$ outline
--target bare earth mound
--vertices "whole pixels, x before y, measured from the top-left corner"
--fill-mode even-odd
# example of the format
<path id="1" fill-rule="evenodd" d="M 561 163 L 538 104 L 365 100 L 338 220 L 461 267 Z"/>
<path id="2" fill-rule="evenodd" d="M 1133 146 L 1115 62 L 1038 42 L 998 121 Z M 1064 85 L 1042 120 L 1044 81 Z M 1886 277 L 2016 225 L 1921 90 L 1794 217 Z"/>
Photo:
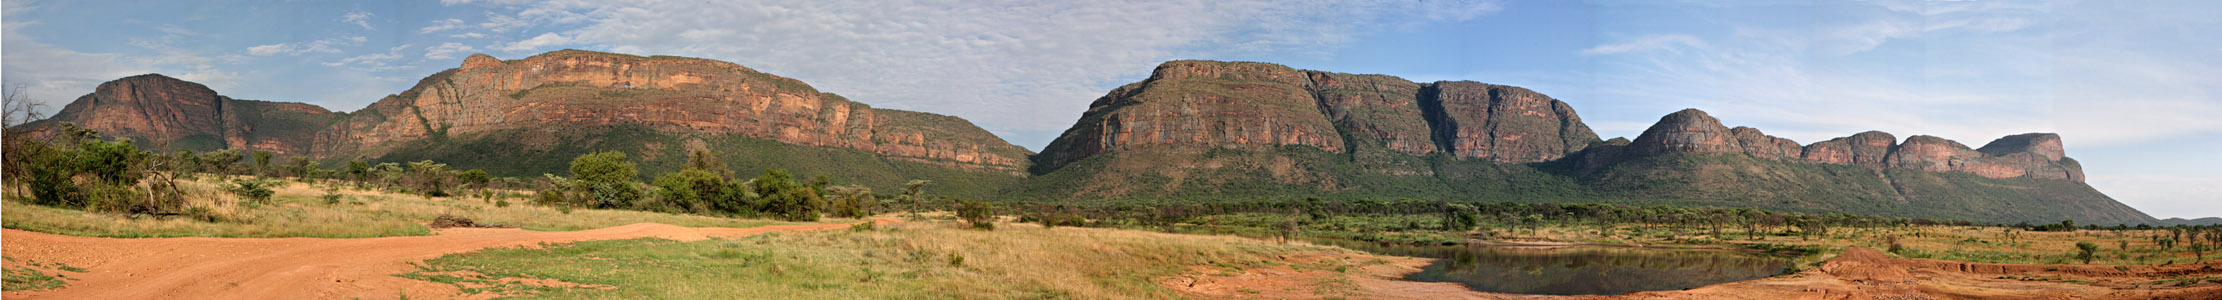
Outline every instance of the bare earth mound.
<path id="1" fill-rule="evenodd" d="M 413 270 L 411 262 L 491 247 L 520 246 L 550 243 L 653 237 L 687 241 L 785 231 L 799 231 L 847 228 L 848 224 L 780 225 L 745 228 L 695 228 L 649 223 L 642 223 L 601 229 L 564 232 L 525 231 L 521 229 L 455 228 L 439 230 L 434 235 L 351 239 L 301 238 L 170 238 L 130 239 L 75 237 L 7 229 L 0 241 L 0 248 L 14 259 L 65 263 L 86 269 L 64 288 L 44 291 L 8 291 L 7 299 L 388 299 L 405 295 L 412 298 L 453 298 L 461 296 L 455 286 L 391 276 Z"/>
<path id="2" fill-rule="evenodd" d="M 1712 285 L 1688 290 L 1643 292 L 1608 296 L 1549 296 L 1478 292 L 1458 284 L 1408 281 L 1399 279 L 1430 263 L 1424 259 L 1379 257 L 1389 262 L 1351 270 L 1346 274 L 1325 270 L 1303 270 L 1280 267 L 1230 271 L 1208 266 L 1192 266 L 1190 274 L 1160 280 L 1160 284 L 1191 297 L 1304 299 L 1340 296 L 1320 289 L 1321 282 L 1346 282 L 1353 285 L 1347 295 L 1369 299 L 2070 299 L 2222 299 L 2222 283 L 2200 282 L 2185 285 L 2154 283 L 2165 279 L 2222 276 L 2222 261 L 2154 266 L 1994 264 L 1922 259 L 1897 259 L 1872 249 L 1851 246 L 1842 255 L 1794 275 Z M 1353 253 L 1316 253 L 1281 257 L 1286 264 L 1308 264 L 1323 260 L 1370 260 L 1376 257 Z"/>

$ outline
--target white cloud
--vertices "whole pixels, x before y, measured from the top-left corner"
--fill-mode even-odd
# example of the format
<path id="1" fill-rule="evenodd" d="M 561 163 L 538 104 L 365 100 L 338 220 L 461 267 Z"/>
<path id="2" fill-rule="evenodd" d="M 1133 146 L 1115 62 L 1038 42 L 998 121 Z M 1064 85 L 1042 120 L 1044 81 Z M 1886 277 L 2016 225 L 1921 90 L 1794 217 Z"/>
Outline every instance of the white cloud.
<path id="1" fill-rule="evenodd" d="M 30 98 L 49 105 L 42 113 L 49 115 L 76 98 L 93 90 L 98 84 L 128 76 L 151 73 L 159 73 L 203 84 L 216 89 L 226 89 L 236 86 L 236 74 L 218 67 L 237 58 L 199 54 L 170 44 L 194 33 L 187 31 L 156 29 L 167 34 L 156 38 L 131 39 L 127 44 L 153 53 L 144 55 L 81 52 L 46 43 L 23 31 L 24 27 L 39 26 L 34 22 L 26 22 L 17 15 L 37 9 L 23 2 L 7 1 L 4 21 L 0 21 L 0 52 L 7 53 L 0 60 L 0 73 L 5 73 L 6 85 L 23 84 Z"/>
<path id="2" fill-rule="evenodd" d="M 540 50 L 545 47 L 572 44 L 573 39 L 554 33 L 544 33 L 536 37 L 499 46 L 499 49 L 514 52 Z"/>
<path id="3" fill-rule="evenodd" d="M 453 59 L 455 54 L 463 53 L 478 50 L 473 47 L 453 42 L 449 42 L 427 48 L 424 57 L 426 59 Z"/>
<path id="4" fill-rule="evenodd" d="M 387 71 L 407 68 L 411 66 L 391 64 L 404 56 L 400 53 L 412 46 L 405 44 L 390 48 L 384 53 L 374 53 L 345 58 L 340 60 L 322 63 L 324 65 L 334 67 L 342 67 L 365 72 Z"/>
<path id="5" fill-rule="evenodd" d="M 460 19 L 450 18 L 448 19 L 434 21 L 433 25 L 427 26 L 420 29 L 418 33 L 422 34 L 431 33 L 441 31 L 467 28 L 466 22 Z"/>
<path id="6" fill-rule="evenodd" d="M 373 14 L 365 11 L 357 10 L 344 14 L 341 21 L 343 23 L 356 25 L 361 27 L 366 30 L 373 30 L 374 28 L 367 21 L 374 16 Z"/>
<path id="7" fill-rule="evenodd" d="M 1625 42 L 1616 44 L 1600 45 L 1582 50 L 1581 55 L 1603 55 L 1662 50 L 1674 51 L 1674 47 L 1705 47 L 1705 42 L 1695 37 L 1682 34 L 1663 34 L 1659 35 L 1649 35 Z"/>
<path id="8" fill-rule="evenodd" d="M 338 53 L 343 52 L 337 47 L 356 46 L 368 41 L 366 37 L 360 36 L 344 36 L 305 42 L 269 44 L 263 45 L 251 46 L 247 48 L 249 55 L 264 56 L 283 54 L 295 56 L 312 53 Z"/>
<path id="9" fill-rule="evenodd" d="M 465 33 L 461 33 L 448 36 L 452 38 L 467 39 L 478 39 L 488 37 L 484 34 L 475 32 L 467 32 Z"/>
<path id="10" fill-rule="evenodd" d="M 881 3 L 822 1 L 564 1 L 530 2 L 506 6 L 510 20 L 491 18 L 487 23 L 576 24 L 570 28 L 495 47 L 504 51 L 546 50 L 561 45 L 634 54 L 694 56 L 729 61 L 774 74 L 797 78 L 825 90 L 880 107 L 929 110 L 971 119 L 992 131 L 1036 134 L 1009 138 L 1016 144 L 1038 147 L 1070 124 L 1092 100 L 1117 85 L 1143 78 L 1155 65 L 1166 60 L 1265 53 L 1325 56 L 1366 32 L 1400 29 L 1412 23 L 1464 20 L 1501 10 L 1495 3 L 1476 1 L 1308 2 L 1182 0 L 1178 1 L 986 1 Z"/>

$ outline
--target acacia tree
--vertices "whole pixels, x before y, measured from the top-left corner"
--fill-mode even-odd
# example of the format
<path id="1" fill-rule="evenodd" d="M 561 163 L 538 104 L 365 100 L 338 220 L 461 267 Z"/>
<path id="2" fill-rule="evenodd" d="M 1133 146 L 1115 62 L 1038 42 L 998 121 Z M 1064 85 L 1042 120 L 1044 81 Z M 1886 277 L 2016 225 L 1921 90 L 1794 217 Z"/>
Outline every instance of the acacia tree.
<path id="1" fill-rule="evenodd" d="M 447 190 L 454 185 L 455 176 L 445 165 L 428 160 L 413 162 L 408 163 L 408 174 L 404 180 L 406 186 L 426 198 L 448 196 Z"/>
<path id="2" fill-rule="evenodd" d="M 370 165 L 368 163 L 358 160 L 350 160 L 344 173 L 351 177 L 358 188 L 362 186 L 368 175 L 370 175 L 371 169 Z"/>
<path id="3" fill-rule="evenodd" d="M 311 179 L 312 172 L 316 167 L 316 162 L 311 160 L 304 156 L 291 156 L 286 166 L 286 173 L 298 179 Z"/>
<path id="4" fill-rule="evenodd" d="M 485 190 L 488 188 L 488 184 L 491 180 L 490 175 L 485 171 L 478 169 L 473 169 L 456 173 L 456 178 L 462 184 L 467 186 L 475 191 L 487 200 L 491 200 L 491 197 L 486 196 Z"/>
<path id="5" fill-rule="evenodd" d="M 845 218 L 862 218 L 872 215 L 878 200 L 874 198 L 870 189 L 859 185 L 830 186 L 827 189 L 834 198 L 832 199 L 830 213 L 836 217 Z"/>
<path id="6" fill-rule="evenodd" d="M 243 159 L 240 149 L 222 149 L 222 150 L 206 152 L 200 154 L 200 162 L 204 164 L 204 168 L 220 174 L 230 174 L 236 169 L 236 165 Z"/>
<path id="7" fill-rule="evenodd" d="M 906 184 L 902 196 L 902 200 L 908 205 L 908 218 L 916 219 L 918 212 L 923 201 L 923 188 L 932 182 L 929 180 L 911 180 Z"/>
<path id="8" fill-rule="evenodd" d="M 273 153 L 266 151 L 254 151 L 252 154 L 256 176 L 267 176 L 266 172 L 270 166 Z"/>
<path id="9" fill-rule="evenodd" d="M 960 199 L 957 211 L 957 216 L 970 224 L 973 228 L 987 230 L 994 230 L 993 220 L 995 216 L 995 208 L 992 203 L 970 199 Z"/>

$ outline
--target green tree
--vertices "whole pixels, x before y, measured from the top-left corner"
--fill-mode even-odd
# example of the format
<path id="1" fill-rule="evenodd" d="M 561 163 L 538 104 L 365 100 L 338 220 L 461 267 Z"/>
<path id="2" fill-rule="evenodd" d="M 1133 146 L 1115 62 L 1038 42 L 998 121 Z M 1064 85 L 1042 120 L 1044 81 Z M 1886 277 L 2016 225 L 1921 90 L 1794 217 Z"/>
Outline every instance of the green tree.
<path id="1" fill-rule="evenodd" d="M 632 185 L 638 173 L 634 163 L 627 161 L 624 152 L 606 151 L 582 155 L 574 159 L 570 165 L 573 181 L 591 197 L 588 204 L 600 208 L 618 208 L 627 207 L 640 198 L 640 191 Z"/>
<path id="2" fill-rule="evenodd" d="M 224 149 L 222 150 L 201 153 L 199 161 L 204 164 L 205 169 L 221 174 L 230 174 L 236 169 L 236 165 L 243 159 L 239 149 Z"/>
<path id="3" fill-rule="evenodd" d="M 415 192 L 427 198 L 449 196 L 448 190 L 455 184 L 455 176 L 445 165 L 428 160 L 408 163 L 408 174 L 404 180 L 406 186 Z"/>
<path id="4" fill-rule="evenodd" d="M 655 179 L 653 185 L 663 190 L 666 201 L 679 208 L 693 212 L 719 211 L 729 213 L 731 205 L 718 203 L 725 201 L 729 191 L 725 180 L 717 175 L 704 170 L 689 168 L 679 172 L 667 173 Z"/>
<path id="5" fill-rule="evenodd" d="M 959 218 L 964 220 L 976 229 L 993 230 L 994 228 L 995 208 L 993 204 L 988 202 L 970 199 L 960 199 L 956 214 Z"/>
<path id="6" fill-rule="evenodd" d="M 916 219 L 923 199 L 923 188 L 932 182 L 929 180 L 912 180 L 906 183 L 901 199 L 908 207 L 909 218 Z"/>
<path id="7" fill-rule="evenodd" d="M 822 198 L 812 189 L 794 180 L 792 175 L 781 169 L 770 169 L 764 174 L 751 181 L 757 194 L 764 198 L 762 211 L 776 215 L 784 220 L 793 221 L 815 221 L 820 217 L 819 209 L 824 206 Z"/>
<path id="8" fill-rule="evenodd" d="M 721 178 L 729 180 L 734 176 L 733 172 L 728 169 L 727 164 L 715 155 L 712 151 L 706 148 L 694 148 L 689 150 L 687 162 L 684 169 L 692 169 L 701 170 L 718 176 Z"/>
<path id="9" fill-rule="evenodd" d="M 266 172 L 270 165 L 273 153 L 266 151 L 254 151 L 252 154 L 256 176 L 265 176 Z"/>
<path id="10" fill-rule="evenodd" d="M 488 184 L 492 181 L 492 177 L 485 171 L 480 169 L 472 169 L 456 173 L 456 177 L 460 184 L 464 185 L 478 192 L 481 196 L 491 200 L 490 195 L 484 192 L 489 188 Z"/>
<path id="11" fill-rule="evenodd" d="M 2099 247 L 2098 245 L 2087 241 L 2080 241 L 2075 244 L 2079 251 L 2078 257 L 2082 259 L 2085 264 L 2090 264 L 2093 259 L 2094 258 Z"/>
<path id="12" fill-rule="evenodd" d="M 285 167 L 287 175 L 302 179 L 310 179 L 311 172 L 314 168 L 316 163 L 304 156 L 292 156 Z"/>
<path id="13" fill-rule="evenodd" d="M 858 185 L 831 186 L 827 189 L 834 198 L 831 202 L 830 212 L 836 217 L 845 218 L 862 218 L 870 216 L 877 205 L 878 201 L 873 195 L 869 188 Z"/>
<path id="14" fill-rule="evenodd" d="M 359 187 L 371 172 L 371 167 L 368 163 L 358 160 L 349 160 L 345 173 L 349 175 L 356 183 Z"/>

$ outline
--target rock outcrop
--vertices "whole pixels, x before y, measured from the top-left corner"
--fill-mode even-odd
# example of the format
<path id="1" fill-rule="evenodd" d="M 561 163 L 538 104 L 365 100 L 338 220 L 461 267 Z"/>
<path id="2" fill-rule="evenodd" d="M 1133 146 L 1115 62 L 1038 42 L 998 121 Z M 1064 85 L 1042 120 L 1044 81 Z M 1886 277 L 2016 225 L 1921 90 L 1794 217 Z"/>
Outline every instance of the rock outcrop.
<path id="1" fill-rule="evenodd" d="M 29 125 L 42 126 L 56 122 L 69 122 L 111 136 L 131 138 L 147 145 L 162 145 L 176 148 L 202 150 L 225 148 L 255 149 L 285 154 L 303 153 L 309 149 L 312 136 L 304 134 L 319 129 L 332 119 L 345 116 L 310 105 L 233 99 L 223 96 L 203 85 L 157 74 L 145 74 L 118 79 L 101 84 L 96 90 L 69 103 L 52 117 Z"/>
<path id="2" fill-rule="evenodd" d="M 152 74 L 118 79 L 72 103 L 52 120 L 74 122 L 103 133 L 162 144 L 201 141 L 214 144 L 204 148 L 236 148 L 324 158 L 378 158 L 412 141 L 515 138 L 487 134 L 512 130 L 555 130 L 610 125 L 645 126 L 665 132 L 708 135 L 738 135 L 799 145 L 854 149 L 893 159 L 1022 175 L 1031 153 L 958 118 L 926 113 L 879 109 L 813 88 L 797 80 L 766 74 L 728 62 L 680 57 L 646 57 L 586 51 L 564 50 L 506 62 L 483 54 L 469 55 L 460 67 L 433 74 L 406 91 L 386 97 L 355 113 L 334 113 L 314 105 L 229 99 L 201 85 Z M 564 145 L 538 145 L 525 141 L 528 147 L 558 147 Z"/>
<path id="3" fill-rule="evenodd" d="M 1744 152 L 1745 148 L 1738 137 L 1716 119 L 1704 112 L 1696 109 L 1685 109 L 1663 117 L 1640 135 L 1630 145 L 1632 152 L 1640 154 L 1654 154 L 1684 152 Z"/>
<path id="4" fill-rule="evenodd" d="M 971 169 L 988 169 L 1014 172 L 1022 170 L 1030 153 L 960 119 L 922 113 L 878 109 L 829 93 L 822 93 L 797 80 L 766 74 L 728 62 L 682 57 L 646 57 L 576 50 L 563 50 L 505 62 L 482 54 L 469 56 L 461 67 L 432 75 L 408 91 L 382 99 L 364 110 L 384 118 L 354 118 L 324 136 L 326 154 L 375 157 L 391 150 L 392 142 L 441 135 L 463 138 L 506 129 L 617 125 L 642 125 L 669 131 L 743 135 L 794 144 L 854 149 L 890 157 Z"/>
<path id="5" fill-rule="evenodd" d="M 1818 142 L 1800 147 L 1792 140 L 1766 135 L 1757 129 L 1746 127 L 1727 128 L 1709 114 L 1695 109 L 1686 109 L 1665 116 L 1631 143 L 1625 151 L 1637 155 L 1693 152 L 1742 153 L 1755 157 L 1775 160 L 1798 159 L 1815 163 L 1861 166 L 1872 169 L 1905 168 L 1936 172 L 1964 172 L 1992 178 L 2014 178 L 2018 177 L 2083 181 L 2079 164 L 2065 156 L 2059 136 L 2048 133 L 2033 133 L 2003 137 L 1979 149 L 1972 149 L 1958 142 L 1932 136 L 1918 135 L 1907 138 L 1901 145 L 1892 134 L 1878 131 L 1867 131 L 1850 136 Z M 1594 167 L 1602 162 L 1584 163 Z"/>
<path id="6" fill-rule="evenodd" d="M 1445 153 L 1458 157 L 1505 162 L 1538 162 L 1561 158 L 1599 140 L 1566 103 L 1522 88 L 1462 81 L 1456 82 L 1415 83 L 1391 76 L 1346 74 L 1295 69 L 1273 64 L 1247 62 L 1175 61 L 1160 65 L 1147 80 L 1123 86 L 1094 101 L 1080 120 L 1035 158 L 1041 173 L 1090 156 L 1123 149 L 1162 148 L 1188 152 L 1217 148 L 1258 150 L 1291 145 L 1311 146 L 1329 152 L 1349 152 L 1354 147 L 1380 147 L 1400 153 L 1418 155 Z"/>

